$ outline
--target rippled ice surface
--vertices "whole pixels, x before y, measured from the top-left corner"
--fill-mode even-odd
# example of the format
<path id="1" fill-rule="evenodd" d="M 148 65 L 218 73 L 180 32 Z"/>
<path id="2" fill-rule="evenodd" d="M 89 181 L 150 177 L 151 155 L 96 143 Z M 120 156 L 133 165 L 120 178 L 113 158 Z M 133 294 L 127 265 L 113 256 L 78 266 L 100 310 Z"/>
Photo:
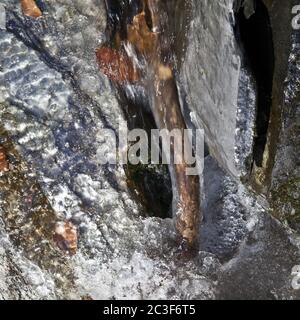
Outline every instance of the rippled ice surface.
<path id="1" fill-rule="evenodd" d="M 9 149 L 13 167 L 7 177 L 1 177 L 0 212 L 0 298 L 79 298 L 90 297 L 94 299 L 118 298 L 149 299 L 153 298 L 190 299 L 229 298 L 233 291 L 242 296 L 252 292 L 251 285 L 264 297 L 295 297 L 289 286 L 290 272 L 299 257 L 297 246 L 290 243 L 288 234 L 266 214 L 267 205 L 225 174 L 211 157 L 206 158 L 204 183 L 205 191 L 201 251 L 190 263 L 177 260 L 174 229 L 172 219 L 140 218 L 138 205 L 128 192 L 123 168 L 116 166 L 101 166 L 97 161 L 97 151 L 105 149 L 101 128 L 118 129 L 118 124 L 124 117 L 113 88 L 98 70 L 93 51 L 104 42 L 105 14 L 102 0 L 66 1 L 43 1 L 44 17 L 35 21 L 23 17 L 17 1 L 4 1 L 0 9 L 0 74 L 1 140 Z M 79 230 L 79 246 L 77 254 L 71 258 L 58 249 L 50 236 L 54 223 L 70 218 Z M 281 276 L 269 274 L 268 269 L 274 265 Z M 249 284 L 248 271 L 253 268 L 253 283 Z M 6 14 L 6 27 L 3 28 L 4 9 Z M 274 252 L 271 237 L 279 250 Z M 30 209 L 35 208 L 36 214 L 31 213 Z M 233 285 L 231 277 L 237 277 Z M 35 233 L 29 230 L 41 230 Z"/>

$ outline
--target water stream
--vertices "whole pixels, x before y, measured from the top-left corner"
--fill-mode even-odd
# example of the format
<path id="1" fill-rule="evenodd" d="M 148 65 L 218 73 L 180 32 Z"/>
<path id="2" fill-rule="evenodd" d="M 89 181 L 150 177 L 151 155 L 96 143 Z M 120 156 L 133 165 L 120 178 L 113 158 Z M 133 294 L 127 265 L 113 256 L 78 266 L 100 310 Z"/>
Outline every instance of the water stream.
<path id="1" fill-rule="evenodd" d="M 184 136 L 184 131 L 187 127 L 181 111 L 180 101 L 175 78 L 176 69 L 175 44 L 175 36 L 171 16 L 177 1 L 169 1 L 165 2 L 137 0 L 133 1 L 113 1 L 107 0 L 106 5 L 108 16 L 108 30 L 110 34 L 108 46 L 113 46 L 119 53 L 127 56 L 138 70 L 139 76 L 132 85 L 130 74 L 120 86 L 120 79 L 113 78 L 118 85 L 119 90 L 123 92 L 123 97 L 126 97 L 131 115 L 135 107 L 131 101 L 143 101 L 137 106 L 142 109 L 135 116 L 143 118 L 145 129 L 145 115 L 150 120 L 150 126 L 146 129 L 166 129 L 170 132 L 175 129 L 179 129 Z M 173 195 L 173 213 L 182 243 L 186 242 L 189 247 L 197 246 L 197 242 L 200 217 L 200 188 L 199 177 L 186 175 L 187 163 L 170 165 L 169 170 L 171 175 Z M 149 106 L 155 123 L 151 123 L 151 119 L 145 112 Z M 185 149 L 192 149 L 191 142 L 185 140 Z M 98 53 L 98 57 L 103 70 L 103 57 Z M 172 151 L 174 154 L 174 147 L 172 143 Z M 120 73 L 119 78 L 123 78 Z"/>

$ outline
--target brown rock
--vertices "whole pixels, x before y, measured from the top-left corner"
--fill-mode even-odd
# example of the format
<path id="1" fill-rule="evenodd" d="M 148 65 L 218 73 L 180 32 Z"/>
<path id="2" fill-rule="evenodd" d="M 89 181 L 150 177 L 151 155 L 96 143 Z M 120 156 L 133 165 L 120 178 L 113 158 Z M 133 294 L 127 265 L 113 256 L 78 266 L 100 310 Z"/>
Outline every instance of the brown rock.
<path id="1" fill-rule="evenodd" d="M 37 18 L 42 16 L 42 13 L 38 6 L 36 5 L 35 0 L 21 0 L 21 4 L 22 10 L 24 15 L 29 16 L 33 18 Z"/>
<path id="2" fill-rule="evenodd" d="M 4 172 L 9 171 L 9 165 L 5 150 L 4 149 L 4 148 L 0 146 L 0 172 Z"/>
<path id="3" fill-rule="evenodd" d="M 97 49 L 96 54 L 97 60 L 99 64 L 101 71 L 111 80 L 118 82 L 136 82 L 139 78 L 139 73 L 133 63 L 128 57 L 128 56 L 114 49 L 105 47 Z"/>
<path id="4" fill-rule="evenodd" d="M 128 26 L 128 40 L 137 50 L 139 52 L 145 55 L 152 54 L 157 48 L 158 34 L 151 31 L 148 26 L 146 22 L 145 13 L 143 12 L 134 17 L 132 24 Z"/>
<path id="5" fill-rule="evenodd" d="M 55 241 L 60 249 L 66 251 L 70 254 L 72 255 L 76 254 L 77 250 L 77 243 L 78 239 L 77 234 L 77 229 L 75 225 L 69 221 L 65 221 L 67 222 L 58 222 L 55 227 L 54 241 Z"/>

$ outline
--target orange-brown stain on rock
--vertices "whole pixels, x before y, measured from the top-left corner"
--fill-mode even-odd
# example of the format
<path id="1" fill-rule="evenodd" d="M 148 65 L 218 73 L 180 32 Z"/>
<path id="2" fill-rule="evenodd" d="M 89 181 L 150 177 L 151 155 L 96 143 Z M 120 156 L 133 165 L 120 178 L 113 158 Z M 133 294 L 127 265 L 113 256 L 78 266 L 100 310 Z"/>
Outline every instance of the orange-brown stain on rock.
<path id="1" fill-rule="evenodd" d="M 78 240 L 77 233 L 77 229 L 75 225 L 71 222 L 69 221 L 65 221 L 67 222 L 58 222 L 55 227 L 54 236 L 54 240 L 57 244 L 60 249 L 64 251 L 66 251 L 71 255 L 75 255 L 77 251 L 77 244 Z"/>
<path id="2" fill-rule="evenodd" d="M 125 82 L 135 82 L 140 79 L 138 69 L 134 65 L 132 61 L 128 57 L 128 56 L 114 49 L 105 47 L 97 49 L 96 54 L 97 60 L 99 64 L 100 69 L 109 79 L 120 83 Z"/>
<path id="3" fill-rule="evenodd" d="M 9 163 L 7 157 L 6 152 L 4 148 L 0 146 L 0 172 L 4 172 L 9 171 Z"/>
<path id="4" fill-rule="evenodd" d="M 128 26 L 128 42 L 132 44 L 139 52 L 145 55 L 151 54 L 157 50 L 158 35 L 150 30 L 146 22 L 146 17 L 144 11 L 133 18 L 133 23 Z"/>
<path id="5" fill-rule="evenodd" d="M 24 15 L 29 16 L 33 18 L 37 18 L 42 16 L 42 12 L 41 11 L 34 0 L 21 0 L 21 4 L 22 10 Z"/>

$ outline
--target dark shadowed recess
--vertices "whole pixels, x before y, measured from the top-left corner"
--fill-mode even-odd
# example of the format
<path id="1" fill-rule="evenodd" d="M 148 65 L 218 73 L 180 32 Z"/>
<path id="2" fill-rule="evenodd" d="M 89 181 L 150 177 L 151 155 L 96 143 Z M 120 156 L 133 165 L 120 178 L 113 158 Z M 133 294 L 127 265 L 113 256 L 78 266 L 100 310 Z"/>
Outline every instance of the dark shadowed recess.
<path id="1" fill-rule="evenodd" d="M 167 165 L 157 165 L 153 166 L 145 164 L 135 165 L 128 164 L 124 166 L 127 177 L 127 183 L 131 193 L 141 206 L 140 211 L 142 216 L 150 216 L 162 218 L 172 218 L 172 200 L 173 196 L 171 179 L 168 167 Z M 148 138 L 149 142 L 151 129 L 157 129 L 155 121 L 150 109 L 149 103 L 143 90 L 134 90 L 134 96 L 126 90 L 126 86 L 115 85 L 118 92 L 118 97 L 127 121 L 129 130 L 140 128 L 146 130 L 148 134 Z M 132 23 L 133 17 L 142 11 L 143 7 L 143 1 L 139 0 L 105 0 L 108 20 L 107 33 L 107 42 L 106 46 L 114 47 L 117 35 L 122 40 L 127 39 L 127 28 L 128 24 Z M 152 25 L 150 13 L 146 7 L 146 19 L 150 29 Z"/>
<path id="2" fill-rule="evenodd" d="M 268 10 L 261 0 L 255 0 L 255 12 L 248 20 L 245 16 L 242 7 L 236 15 L 237 27 L 237 32 L 245 52 L 245 59 L 251 70 L 255 78 L 257 86 L 257 102 L 256 129 L 256 136 L 254 142 L 253 156 L 255 163 L 258 167 L 262 167 L 263 157 L 267 140 L 267 135 L 271 111 L 272 99 L 272 93 L 274 70 L 274 51 L 272 31 Z"/>
<path id="3" fill-rule="evenodd" d="M 169 170 L 167 165 L 146 165 L 148 164 L 133 165 L 129 164 L 125 166 L 125 170 L 127 177 L 127 182 L 130 189 L 134 196 L 142 206 L 144 210 L 141 210 L 142 215 L 163 218 L 172 218 L 172 200 L 173 196 L 172 189 L 172 184 Z M 131 130 L 138 128 L 143 128 L 148 134 L 148 141 L 151 141 L 150 133 L 152 129 L 156 129 L 155 121 L 150 111 L 150 107 L 147 108 L 147 101 L 141 97 L 136 97 L 136 99 L 131 99 L 120 94 L 120 98 L 126 117 L 128 124 L 128 129 Z"/>

